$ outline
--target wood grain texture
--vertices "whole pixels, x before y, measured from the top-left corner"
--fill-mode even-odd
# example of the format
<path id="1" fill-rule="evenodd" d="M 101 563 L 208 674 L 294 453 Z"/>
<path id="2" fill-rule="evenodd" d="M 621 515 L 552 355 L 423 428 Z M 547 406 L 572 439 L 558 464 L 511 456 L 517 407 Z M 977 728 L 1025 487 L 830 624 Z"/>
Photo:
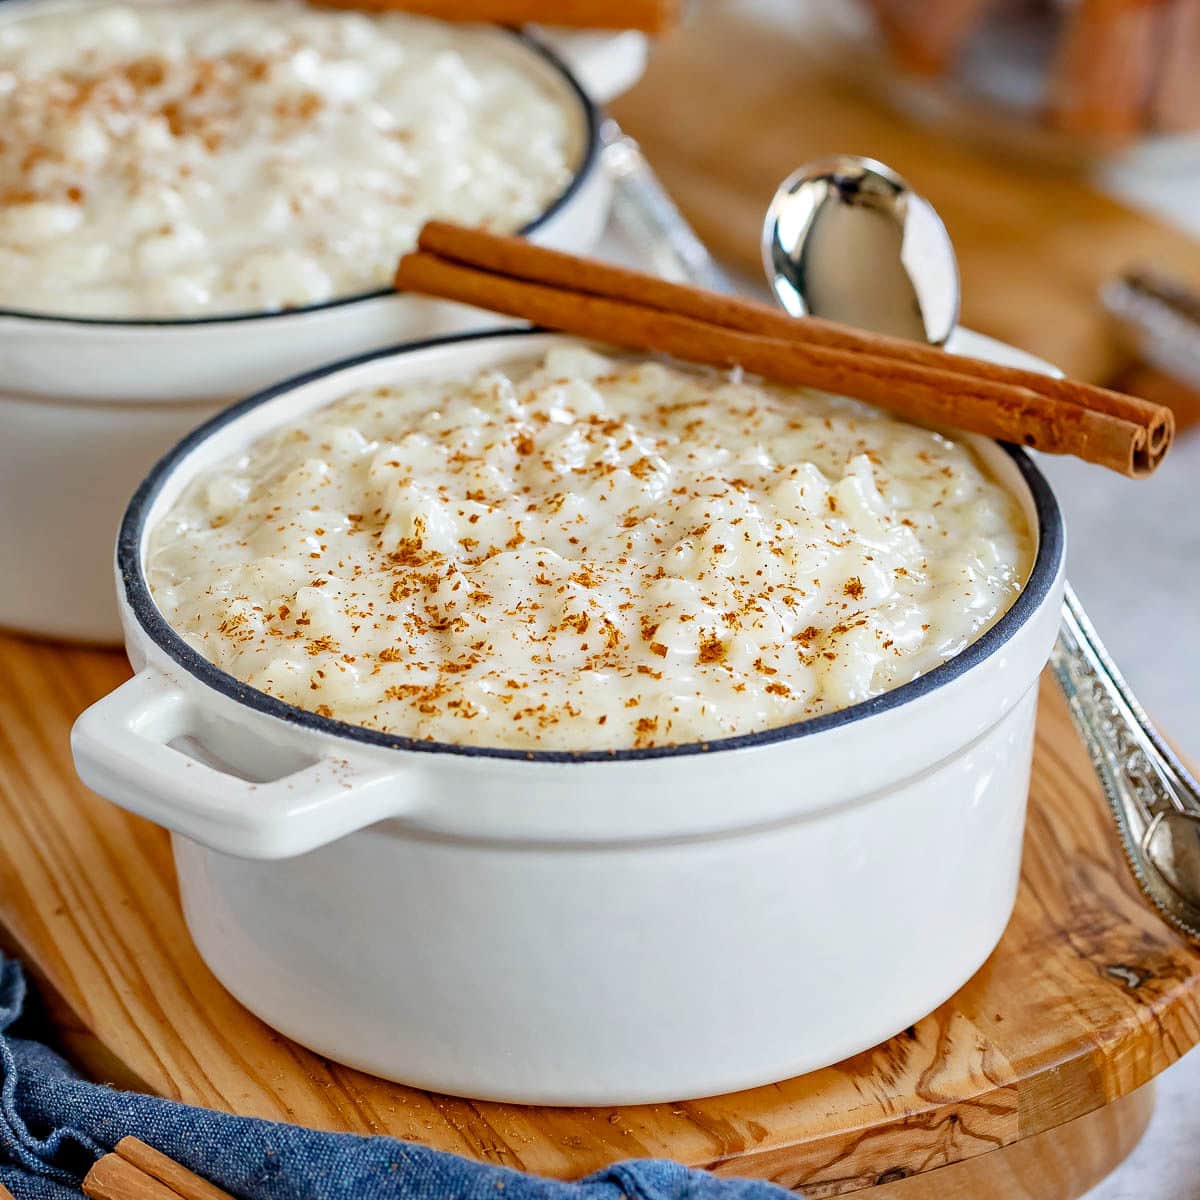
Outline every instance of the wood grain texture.
<path id="1" fill-rule="evenodd" d="M 1097 1184 L 1127 1157 L 1143 1134 L 1154 1111 L 1154 1084 L 1149 1084 L 1127 1096 L 1055 1130 L 1047 1131 L 993 1152 L 931 1171 L 878 1185 L 870 1191 L 870 1200 L 1075 1200 Z"/>
<path id="2" fill-rule="evenodd" d="M 1043 356 L 1076 377 L 1103 383 L 1128 364 L 1128 354 L 1112 336 L 1096 298 L 1101 282 L 1134 263 L 1160 264 L 1193 281 L 1200 281 L 1200 245 L 1175 229 L 1102 196 L 1076 175 L 1021 161 L 907 120 L 853 83 L 871 73 L 860 60 L 847 62 L 809 22 L 766 22 L 750 4 L 729 1 L 698 5 L 692 19 L 656 49 L 643 82 L 611 107 L 625 129 L 641 142 L 656 170 L 711 249 L 759 281 L 759 227 L 772 193 L 785 176 L 804 162 L 834 153 L 872 154 L 891 164 L 938 207 L 956 244 L 961 264 L 964 324 Z"/>
<path id="3" fill-rule="evenodd" d="M 78 1028 L 73 1047 L 101 1077 L 112 1064 L 150 1090 L 195 1104 L 330 1129 L 390 1134 L 504 1165 L 570 1178 L 625 1157 L 666 1156 L 728 1174 L 763 1176 L 815 1196 L 831 1196 L 983 1155 L 1074 1120 L 1136 1090 L 1200 1040 L 1200 958 L 1143 906 L 1123 867 L 1089 766 L 1056 689 L 1045 683 L 1021 890 L 1014 918 L 996 954 L 952 1000 L 899 1038 L 840 1064 L 778 1085 L 705 1101 L 611 1109 L 551 1109 L 471 1102 L 392 1085 L 319 1058 L 263 1026 L 226 993 L 201 963 L 182 922 L 167 838 L 162 831 L 94 797 L 75 779 L 67 737 L 74 715 L 129 674 L 123 658 L 112 652 L 61 648 L 0 635 L 0 921 Z"/>

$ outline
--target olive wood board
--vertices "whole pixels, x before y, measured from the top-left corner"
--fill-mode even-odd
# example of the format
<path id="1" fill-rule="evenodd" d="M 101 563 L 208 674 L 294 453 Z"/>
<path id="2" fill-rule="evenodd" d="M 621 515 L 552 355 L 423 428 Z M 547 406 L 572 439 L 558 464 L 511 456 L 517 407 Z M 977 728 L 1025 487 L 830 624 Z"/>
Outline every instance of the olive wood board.
<path id="1" fill-rule="evenodd" d="M 886 160 L 938 208 L 954 241 L 960 261 L 964 324 L 1041 356 L 1074 376 L 1097 382 L 1111 381 L 1129 362 L 1097 302 L 1101 283 L 1131 265 L 1157 266 L 1200 287 L 1200 243 L 1166 223 L 1100 193 L 1084 174 L 1022 159 L 979 141 L 969 142 L 933 125 L 914 122 L 881 97 L 872 60 L 845 50 L 818 15 L 823 5 L 749 0 L 706 0 L 692 6 L 688 22 L 656 44 L 644 79 L 611 106 L 625 130 L 640 141 L 653 167 L 710 250 L 752 279 L 762 279 L 758 239 L 763 216 L 777 184 L 800 164 L 835 153 L 865 154 Z"/>
<path id="2" fill-rule="evenodd" d="M 952 1165 L 979 1158 L 962 1195 L 1021 1195 L 1013 1179 L 1062 1177 L 1076 1190 L 1035 1192 L 1043 1200 L 1075 1195 L 1131 1146 L 1150 1110 L 1147 1092 L 1111 1111 L 1103 1107 L 1133 1094 L 1200 1039 L 1200 957 L 1145 907 L 1124 868 L 1091 768 L 1055 686 L 1044 680 L 1022 880 L 1014 917 L 998 949 L 973 980 L 936 1012 L 890 1042 L 827 1069 L 772 1086 L 701 1101 L 602 1109 L 551 1109 L 447 1098 L 376 1079 L 315 1056 L 263 1025 L 218 985 L 191 945 L 181 914 L 167 835 L 87 792 L 74 775 L 67 738 L 74 716 L 129 675 L 123 656 L 113 651 L 63 647 L 0 635 L 0 926 L 55 1001 L 64 1047 L 94 1076 L 205 1106 L 336 1130 L 384 1134 L 559 1178 L 579 1177 L 615 1159 L 660 1155 L 727 1174 L 765 1177 L 816 1198 L 887 1183 L 900 1200 L 954 1196 Z M 912 1178 L 938 1169 L 938 1187 L 926 1194 Z M 1022 1166 L 1018 1158 L 1043 1133 L 1046 1146 Z M 1066 1139 L 1054 1154 L 1050 1130 Z"/>

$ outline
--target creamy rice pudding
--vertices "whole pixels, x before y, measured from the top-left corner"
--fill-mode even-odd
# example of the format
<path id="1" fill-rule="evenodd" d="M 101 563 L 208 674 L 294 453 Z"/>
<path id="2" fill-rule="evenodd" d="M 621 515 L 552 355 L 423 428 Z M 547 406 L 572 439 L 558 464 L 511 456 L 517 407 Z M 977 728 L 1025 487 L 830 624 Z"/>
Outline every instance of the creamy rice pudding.
<path id="1" fill-rule="evenodd" d="M 158 0 L 91 3 L 7 5 L 0 21 L 0 305 L 34 311 L 107 317 L 212 315 L 303 306 L 384 286 L 425 219 L 435 216 L 512 232 L 540 215 L 566 188 L 585 148 L 579 109 L 498 30 L 446 24 L 403 14 L 369 15 L 308 7 L 293 0 Z"/>
<path id="2" fill-rule="evenodd" d="M 244 454 L 197 478 L 152 535 L 146 573 L 163 614 L 201 654 L 235 677 L 302 708 L 398 735 L 476 745 L 579 751 L 701 741 L 785 724 L 854 703 L 910 680 L 961 651 L 1010 606 L 1030 568 L 1033 541 L 1014 499 L 985 472 L 970 447 L 853 401 L 646 361 L 614 359 L 566 342 L 536 364 L 353 394 L 252 445 Z"/>

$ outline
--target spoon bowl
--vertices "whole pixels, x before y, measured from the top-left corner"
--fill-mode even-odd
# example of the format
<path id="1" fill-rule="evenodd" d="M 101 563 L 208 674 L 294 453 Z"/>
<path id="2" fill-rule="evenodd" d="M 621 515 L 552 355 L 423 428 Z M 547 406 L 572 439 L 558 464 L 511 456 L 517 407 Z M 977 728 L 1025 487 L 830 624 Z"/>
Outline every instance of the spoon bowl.
<path id="1" fill-rule="evenodd" d="M 889 167 L 872 159 L 841 155 L 808 164 L 790 175 L 777 189 L 764 221 L 761 252 L 768 281 L 781 306 L 793 316 L 812 315 L 939 346 L 945 343 L 958 323 L 959 279 L 953 244 L 936 210 Z"/>

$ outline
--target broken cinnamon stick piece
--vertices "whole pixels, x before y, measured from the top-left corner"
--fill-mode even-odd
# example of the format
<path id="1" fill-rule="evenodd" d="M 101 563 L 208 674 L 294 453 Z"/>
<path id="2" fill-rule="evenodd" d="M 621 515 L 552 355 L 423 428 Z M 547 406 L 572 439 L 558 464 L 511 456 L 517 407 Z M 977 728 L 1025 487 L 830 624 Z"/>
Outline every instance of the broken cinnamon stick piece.
<path id="1" fill-rule="evenodd" d="M 231 1200 L 229 1194 L 159 1151 L 134 1137 L 125 1137 L 116 1145 L 115 1152 L 123 1159 L 171 1189 L 176 1195 L 187 1200 Z"/>
<path id="2" fill-rule="evenodd" d="M 179 1200 L 177 1193 L 114 1153 L 101 1157 L 89 1171 L 82 1184 L 82 1192 L 92 1200 Z"/>

